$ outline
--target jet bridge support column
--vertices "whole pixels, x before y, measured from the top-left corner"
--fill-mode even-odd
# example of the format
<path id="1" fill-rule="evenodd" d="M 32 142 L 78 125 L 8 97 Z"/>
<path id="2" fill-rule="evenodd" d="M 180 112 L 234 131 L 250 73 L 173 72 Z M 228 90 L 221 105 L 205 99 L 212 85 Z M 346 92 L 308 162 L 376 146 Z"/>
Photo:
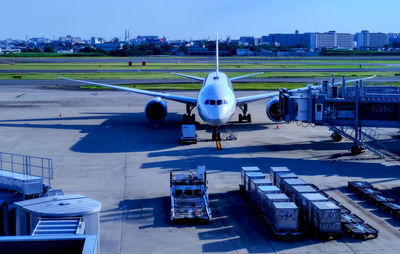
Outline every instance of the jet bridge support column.
<path id="1" fill-rule="evenodd" d="M 365 149 L 364 147 L 360 145 L 361 143 L 361 139 L 362 129 L 359 120 L 359 111 L 360 91 L 360 83 L 363 81 L 358 82 L 357 80 L 355 90 L 355 98 L 354 96 L 355 104 L 355 123 L 354 127 L 355 133 L 355 140 L 356 140 L 351 148 L 352 155 L 353 154 L 358 154 L 362 153 Z"/>

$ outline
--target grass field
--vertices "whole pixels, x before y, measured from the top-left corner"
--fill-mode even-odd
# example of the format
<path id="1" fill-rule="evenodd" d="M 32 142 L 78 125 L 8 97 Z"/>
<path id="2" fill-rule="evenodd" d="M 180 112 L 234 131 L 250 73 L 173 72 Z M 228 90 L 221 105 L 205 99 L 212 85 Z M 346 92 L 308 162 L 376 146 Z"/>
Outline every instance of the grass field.
<path id="1" fill-rule="evenodd" d="M 283 83 L 234 83 L 233 86 L 235 90 L 276 90 L 283 87 L 290 89 L 298 88 L 306 86 L 306 83 L 291 83 L 287 84 Z M 199 90 L 201 87 L 201 83 L 172 84 L 142 84 L 122 85 L 120 86 L 135 88 L 139 89 L 158 90 Z M 106 89 L 111 89 L 105 87 L 90 85 L 84 85 L 79 88 L 86 89 L 97 89 L 101 90 Z"/>
<path id="2" fill-rule="evenodd" d="M 308 84 L 304 83 L 238 83 L 234 83 L 233 86 L 235 90 L 277 90 L 281 88 L 294 89 L 304 87 Z M 191 83 L 183 84 L 176 84 L 170 83 L 172 84 L 152 84 L 148 85 L 144 84 L 121 85 L 121 86 L 135 88 L 139 89 L 156 90 L 198 90 L 201 88 L 201 84 L 195 84 Z M 90 85 L 84 85 L 79 87 L 82 89 L 92 89 L 96 90 L 111 89 L 105 87 Z M 392 85 L 400 87 L 400 82 L 395 83 L 382 83 L 378 85 Z"/>
<path id="3" fill-rule="evenodd" d="M 63 73 L 0 73 L 0 79 L 5 80 L 16 80 L 20 79 L 25 80 L 58 79 L 58 75 L 74 79 L 147 79 L 185 79 L 165 72 L 152 72 L 144 73 L 146 72 L 100 73 Z M 250 78 L 252 79 L 259 78 L 329 78 L 332 74 L 337 77 L 341 77 L 344 76 L 348 78 L 363 77 L 367 77 L 375 74 L 379 77 L 390 77 L 395 76 L 396 72 L 376 72 L 372 73 L 370 72 L 282 72 L 276 71 L 278 72 L 267 72 Z M 207 72 L 183 72 L 186 74 L 202 77 L 206 77 Z M 251 73 L 243 72 L 227 72 L 226 74 L 230 77 L 245 75 Z"/>
<path id="4" fill-rule="evenodd" d="M 117 69 L 128 70 L 142 70 L 173 69 L 208 69 L 212 70 L 215 68 L 215 64 L 207 63 L 147 63 L 146 66 L 142 66 L 140 62 L 135 62 L 132 66 L 128 66 L 128 63 L 119 62 L 117 63 L 106 62 L 102 63 L 27 63 L 18 63 L 12 64 L 4 62 L 0 64 L 0 70 L 113 70 Z M 333 69 L 342 69 L 359 68 L 359 65 L 338 64 L 334 65 L 326 64 L 322 63 L 307 64 L 303 63 L 225 63 L 221 63 L 220 68 L 223 69 L 322 69 L 326 68 Z M 383 66 L 365 65 L 361 68 L 392 68 L 392 66 Z"/>

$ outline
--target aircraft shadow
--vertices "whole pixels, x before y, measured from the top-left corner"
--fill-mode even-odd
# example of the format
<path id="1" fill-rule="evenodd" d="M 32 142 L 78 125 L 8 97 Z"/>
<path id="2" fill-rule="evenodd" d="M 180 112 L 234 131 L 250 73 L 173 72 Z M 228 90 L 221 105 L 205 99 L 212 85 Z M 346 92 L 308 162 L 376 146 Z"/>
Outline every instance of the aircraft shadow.
<path id="1" fill-rule="evenodd" d="M 128 152 L 151 151 L 158 151 L 182 145 L 179 142 L 179 134 L 182 115 L 175 113 L 169 113 L 166 119 L 157 125 L 148 121 L 144 113 L 110 113 L 88 112 L 81 112 L 82 116 L 70 117 L 65 117 L 18 119 L 0 120 L 0 127 L 33 128 L 68 130 L 78 130 L 86 135 L 69 148 L 73 151 L 84 153 L 109 153 Z M 221 132 L 230 131 L 237 132 L 246 131 L 254 131 L 268 128 L 268 123 L 264 124 L 230 124 L 221 128 Z M 196 122 L 197 129 L 212 133 L 212 127 Z M 84 124 L 89 120 L 105 120 L 100 124 Z"/>

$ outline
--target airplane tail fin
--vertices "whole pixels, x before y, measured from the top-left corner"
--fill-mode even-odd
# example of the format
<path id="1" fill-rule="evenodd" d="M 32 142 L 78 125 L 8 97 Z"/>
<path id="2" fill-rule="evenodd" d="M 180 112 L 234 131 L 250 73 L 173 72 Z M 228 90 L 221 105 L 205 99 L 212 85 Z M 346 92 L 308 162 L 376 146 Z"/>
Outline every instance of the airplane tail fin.
<path id="1" fill-rule="evenodd" d="M 218 36 L 218 29 L 216 32 L 216 75 L 218 78 L 219 66 L 219 47 L 218 43 L 219 45 Z"/>

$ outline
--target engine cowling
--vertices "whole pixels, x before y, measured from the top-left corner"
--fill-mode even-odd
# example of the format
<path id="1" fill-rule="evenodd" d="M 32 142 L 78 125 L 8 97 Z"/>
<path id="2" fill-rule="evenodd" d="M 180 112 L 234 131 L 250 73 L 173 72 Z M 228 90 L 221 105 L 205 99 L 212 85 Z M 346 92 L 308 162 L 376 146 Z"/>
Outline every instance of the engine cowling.
<path id="1" fill-rule="evenodd" d="M 282 120 L 279 110 L 279 98 L 277 97 L 273 97 L 272 99 L 268 101 L 266 109 L 266 113 L 269 119 L 273 121 L 274 122 L 281 122 Z"/>
<path id="2" fill-rule="evenodd" d="M 166 117 L 168 112 L 167 111 L 167 103 L 160 98 L 154 98 L 147 103 L 145 107 L 145 113 L 147 118 L 151 121 L 155 122 L 159 122 L 163 121 Z"/>

